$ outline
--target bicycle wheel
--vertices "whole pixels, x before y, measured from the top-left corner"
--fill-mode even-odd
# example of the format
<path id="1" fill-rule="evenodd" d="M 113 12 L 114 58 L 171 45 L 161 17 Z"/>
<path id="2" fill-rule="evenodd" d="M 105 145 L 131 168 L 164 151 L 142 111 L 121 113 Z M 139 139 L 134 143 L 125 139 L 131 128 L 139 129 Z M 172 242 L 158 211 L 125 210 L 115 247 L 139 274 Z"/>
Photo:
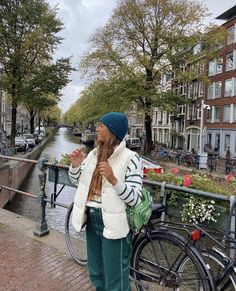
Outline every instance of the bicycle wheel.
<path id="1" fill-rule="evenodd" d="M 210 279 L 209 271 L 200 260 L 201 254 L 197 252 L 193 247 L 188 244 L 188 241 L 179 235 L 170 231 L 160 230 L 151 233 L 151 236 L 145 235 L 140 238 L 134 246 L 131 269 L 133 278 L 135 282 L 137 290 L 141 291 L 146 290 L 153 290 L 157 291 L 172 290 L 185 291 L 189 290 L 202 291 L 208 291 L 213 289 Z M 185 258 L 189 258 L 187 264 L 182 264 Z"/>
<path id="2" fill-rule="evenodd" d="M 202 251 L 202 255 L 203 255 L 205 261 L 210 265 L 211 269 L 216 285 L 216 290 L 235 291 L 236 289 L 236 275 L 234 271 L 233 266 L 227 270 L 227 274 L 224 273 L 224 271 L 228 266 L 230 260 L 226 257 L 222 255 L 222 256 L 217 252 L 213 250 L 209 250 L 207 251 Z"/>
<path id="3" fill-rule="evenodd" d="M 70 254 L 77 263 L 81 265 L 86 265 L 87 263 L 87 255 L 86 238 L 86 234 L 85 227 L 83 227 L 81 231 L 78 233 L 73 227 L 71 222 L 73 206 L 74 203 L 72 203 L 69 208 L 66 215 L 65 226 L 65 233 L 66 243 Z"/>

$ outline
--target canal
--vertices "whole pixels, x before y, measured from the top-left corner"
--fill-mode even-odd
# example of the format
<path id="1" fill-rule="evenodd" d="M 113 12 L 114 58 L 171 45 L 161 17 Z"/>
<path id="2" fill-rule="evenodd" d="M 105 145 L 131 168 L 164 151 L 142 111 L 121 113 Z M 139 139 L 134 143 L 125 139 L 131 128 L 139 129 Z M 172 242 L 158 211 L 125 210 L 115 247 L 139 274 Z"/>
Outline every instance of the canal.
<path id="1" fill-rule="evenodd" d="M 71 130 L 64 128 L 60 128 L 57 133 L 53 138 L 47 145 L 42 152 L 39 158 L 44 158 L 49 159 L 54 158 L 60 161 L 61 154 L 69 153 L 77 148 L 80 144 L 80 138 L 77 136 L 73 136 Z M 16 194 L 12 202 L 8 205 L 7 209 L 13 212 L 17 213 L 33 220 L 38 221 L 40 208 L 36 200 L 36 199 L 20 194 Z M 67 209 L 59 206 L 52 208 L 48 203 L 46 211 L 46 216 L 49 227 L 60 231 L 64 232 L 64 222 Z M 39 170 L 36 165 L 27 179 L 24 183 L 21 188 L 22 191 L 29 192 L 34 194 L 38 194 L 39 190 L 39 177 L 38 179 Z M 68 205 L 73 201 L 74 194 L 76 189 L 69 187 L 65 187 L 56 200 Z M 45 191 L 49 198 L 51 193 L 53 193 L 53 184 L 47 180 Z M 85 146 L 85 152 L 89 152 L 91 148 Z M 60 184 L 58 188 L 60 190 Z"/>

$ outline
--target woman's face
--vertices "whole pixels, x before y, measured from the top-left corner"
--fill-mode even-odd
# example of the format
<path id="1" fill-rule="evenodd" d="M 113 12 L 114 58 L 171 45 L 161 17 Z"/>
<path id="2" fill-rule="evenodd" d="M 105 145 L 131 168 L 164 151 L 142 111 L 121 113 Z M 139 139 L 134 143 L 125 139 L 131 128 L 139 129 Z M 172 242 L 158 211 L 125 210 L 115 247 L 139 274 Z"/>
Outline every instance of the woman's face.
<path id="1" fill-rule="evenodd" d="M 110 133 L 107 127 L 101 122 L 100 122 L 96 129 L 97 137 L 97 142 L 100 142 L 105 143 L 105 142 L 108 138 L 110 134 Z"/>

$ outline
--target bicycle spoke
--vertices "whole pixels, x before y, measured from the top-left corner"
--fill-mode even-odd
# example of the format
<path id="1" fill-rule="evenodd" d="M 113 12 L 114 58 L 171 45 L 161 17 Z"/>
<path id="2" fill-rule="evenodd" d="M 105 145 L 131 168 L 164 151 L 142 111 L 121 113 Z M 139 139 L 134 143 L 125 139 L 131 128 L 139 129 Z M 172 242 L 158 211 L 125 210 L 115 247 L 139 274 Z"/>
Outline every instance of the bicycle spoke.
<path id="1" fill-rule="evenodd" d="M 65 227 L 65 234 L 67 246 L 70 253 L 74 260 L 78 263 L 82 265 L 86 265 L 87 263 L 87 255 L 86 240 L 86 236 L 85 229 L 82 229 L 78 234 L 74 228 L 71 221 L 72 215 L 73 203 L 68 210 L 66 218 Z"/>
<path id="2" fill-rule="evenodd" d="M 138 247 L 134 256 L 134 270 L 133 271 L 134 279 L 148 286 L 148 290 L 188 290 L 208 290 L 203 286 L 208 286 L 207 277 L 204 272 L 204 267 L 198 263 L 197 258 L 191 258 L 187 256 L 187 246 L 179 243 L 177 239 L 171 239 L 157 235 L 154 238 L 151 234 L 151 239 L 149 240 L 142 239 L 142 241 Z M 138 290 L 146 290 L 138 284 L 136 284 Z M 186 257 L 189 259 L 185 261 Z"/>

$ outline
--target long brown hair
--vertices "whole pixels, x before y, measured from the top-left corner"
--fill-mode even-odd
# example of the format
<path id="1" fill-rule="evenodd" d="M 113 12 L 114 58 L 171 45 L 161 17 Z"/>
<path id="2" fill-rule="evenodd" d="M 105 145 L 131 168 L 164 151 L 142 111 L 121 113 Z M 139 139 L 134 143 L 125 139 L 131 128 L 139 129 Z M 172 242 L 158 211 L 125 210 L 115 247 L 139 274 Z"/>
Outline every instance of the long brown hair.
<path id="1" fill-rule="evenodd" d="M 99 141 L 97 144 L 97 150 L 98 148 L 97 155 L 97 162 L 96 167 L 93 173 L 90 185 L 89 190 L 88 200 L 93 200 L 93 196 L 96 195 L 101 195 L 102 183 L 102 176 L 100 175 L 98 166 L 100 162 L 106 162 L 113 152 L 115 147 L 116 146 L 121 142 L 118 138 L 109 131 L 108 137 L 106 141 L 104 142 Z"/>

